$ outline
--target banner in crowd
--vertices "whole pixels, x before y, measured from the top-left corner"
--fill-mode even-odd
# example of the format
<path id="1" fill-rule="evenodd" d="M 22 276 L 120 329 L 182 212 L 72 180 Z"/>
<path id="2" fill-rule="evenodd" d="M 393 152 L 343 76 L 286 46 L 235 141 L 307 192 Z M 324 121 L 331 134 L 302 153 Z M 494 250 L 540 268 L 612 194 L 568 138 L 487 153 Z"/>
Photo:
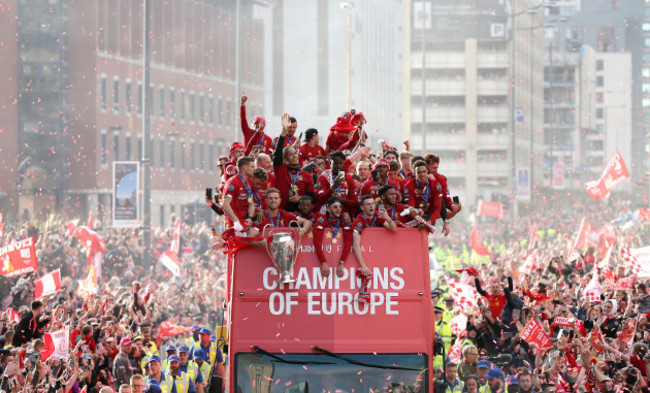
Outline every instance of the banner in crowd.
<path id="1" fill-rule="evenodd" d="M 8 277 L 13 277 L 33 272 L 37 269 L 37 262 L 34 241 L 32 237 L 23 240 L 15 241 L 4 247 L 0 248 L 0 275 Z"/>
<path id="2" fill-rule="evenodd" d="M 139 206 L 138 202 L 139 188 L 139 163 L 134 161 L 117 161 L 113 163 L 113 227 L 120 228 L 134 228 L 138 227 L 138 220 Z"/>
<path id="3" fill-rule="evenodd" d="M 552 343 L 549 338 L 544 331 L 540 323 L 535 319 L 531 319 L 531 321 L 529 322 L 521 333 L 520 338 L 540 351 L 543 352 L 552 347 Z"/>
<path id="4" fill-rule="evenodd" d="M 537 250 L 535 250 L 531 253 L 530 253 L 524 262 L 520 269 L 521 273 L 531 274 L 534 270 L 538 268 L 538 259 Z"/>
<path id="5" fill-rule="evenodd" d="M 504 210 L 503 204 L 499 202 L 492 202 L 481 200 L 478 201 L 477 211 L 476 216 L 482 216 L 498 218 L 502 218 Z"/>
<path id="6" fill-rule="evenodd" d="M 88 271 L 86 279 L 79 281 L 79 287 L 76 292 L 77 296 L 87 299 L 92 297 L 96 294 L 97 290 L 97 277 L 96 268 L 93 264 L 88 267 Z"/>
<path id="7" fill-rule="evenodd" d="M 523 201 L 529 201 L 531 194 L 531 187 L 530 168 L 517 168 L 517 199 Z"/>
<path id="8" fill-rule="evenodd" d="M 608 197 L 613 188 L 625 180 L 630 178 L 629 172 L 620 153 L 617 153 L 610 161 L 599 179 L 585 183 L 585 186 L 588 193 L 593 199 L 600 200 Z"/>
<path id="9" fill-rule="evenodd" d="M 159 336 L 164 339 L 176 336 L 190 331 L 192 327 L 187 327 L 178 325 L 174 323 L 170 320 L 168 320 L 161 323 L 158 328 Z"/>
<path id="10" fill-rule="evenodd" d="M 38 279 L 34 283 L 35 289 L 35 293 L 34 297 L 37 299 L 44 296 L 48 296 L 53 294 L 61 290 L 61 280 L 60 269 L 58 269 L 45 275 Z"/>
<path id="11" fill-rule="evenodd" d="M 638 277 L 645 278 L 650 277 L 650 246 L 640 248 L 629 248 L 621 249 L 621 253 L 624 259 L 627 263 L 627 267 L 631 269 Z"/>
<path id="12" fill-rule="evenodd" d="M 43 339 L 45 343 L 45 348 L 41 355 L 41 361 L 44 362 L 49 358 L 65 360 L 69 357 L 70 341 L 69 327 L 66 326 L 64 329 L 55 332 L 45 333 L 44 332 Z"/>
<path id="13" fill-rule="evenodd" d="M 580 225 L 576 238 L 574 245 L 574 249 L 575 248 L 579 250 L 583 250 L 586 248 L 590 238 L 590 235 L 597 234 L 595 227 L 588 221 L 584 218 L 583 218 Z"/>
<path id="14" fill-rule="evenodd" d="M 175 226 L 174 233 L 170 246 L 159 258 L 159 262 L 172 272 L 176 277 L 180 276 L 181 268 L 181 264 L 179 259 L 180 241 L 180 235 L 181 223 L 180 218 L 177 218 L 174 225 Z"/>

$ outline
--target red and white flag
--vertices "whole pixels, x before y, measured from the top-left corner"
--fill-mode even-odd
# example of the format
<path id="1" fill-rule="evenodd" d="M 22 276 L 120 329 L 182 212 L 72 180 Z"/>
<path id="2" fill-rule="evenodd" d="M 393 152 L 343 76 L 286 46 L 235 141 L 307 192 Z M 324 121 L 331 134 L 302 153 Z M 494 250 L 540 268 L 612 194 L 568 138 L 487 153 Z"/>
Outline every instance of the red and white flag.
<path id="1" fill-rule="evenodd" d="M 650 277 L 650 246 L 640 248 L 629 248 L 621 249 L 621 253 L 624 259 L 627 263 L 627 267 L 630 269 L 639 277 L 645 278 Z"/>
<path id="2" fill-rule="evenodd" d="M 574 248 L 578 250 L 584 250 L 587 246 L 591 234 L 596 234 L 597 232 L 594 226 L 590 222 L 583 218 L 580 225 L 574 244 Z"/>
<path id="3" fill-rule="evenodd" d="M 538 261 L 537 250 L 535 250 L 530 254 L 529 254 L 525 261 L 523 265 L 521 266 L 520 271 L 527 274 L 531 274 L 538 266 Z"/>
<path id="4" fill-rule="evenodd" d="M 66 326 L 64 329 L 55 332 L 45 333 L 43 337 L 45 344 L 45 348 L 41 355 L 41 361 L 45 362 L 49 358 L 66 360 L 69 356 L 70 344 L 70 340 L 69 327 Z"/>
<path id="5" fill-rule="evenodd" d="M 593 274 L 592 278 L 585 288 L 584 292 L 584 296 L 586 296 L 591 303 L 602 300 L 600 298 L 602 292 L 602 288 L 599 279 L 599 275 L 598 264 L 594 264 L 592 274 Z"/>
<path id="6" fill-rule="evenodd" d="M 175 228 L 173 237 L 170 246 L 159 258 L 159 262 L 172 272 L 173 276 L 180 276 L 181 270 L 181 264 L 179 259 L 180 241 L 180 233 L 181 225 L 180 218 L 177 218 L 175 222 Z"/>
<path id="7" fill-rule="evenodd" d="M 172 320 L 168 320 L 161 323 L 158 328 L 159 336 L 163 339 L 176 336 L 190 331 L 192 327 L 187 327 L 178 325 L 171 321 Z"/>
<path id="8" fill-rule="evenodd" d="M 613 188 L 625 180 L 630 178 L 629 172 L 620 153 L 617 153 L 610 161 L 599 179 L 585 183 L 585 186 L 588 193 L 593 199 L 600 200 L 608 197 Z"/>
<path id="9" fill-rule="evenodd" d="M 75 220 L 71 220 L 66 223 L 66 227 L 68 230 L 68 236 L 71 237 L 74 233 L 76 228 L 77 228 L 79 221 L 79 219 L 73 219 Z"/>
<path id="10" fill-rule="evenodd" d="M 480 200 L 478 202 L 477 211 L 476 216 L 484 216 L 498 218 L 503 218 L 503 204 L 499 202 L 492 202 Z"/>
<path id="11" fill-rule="evenodd" d="M 44 296 L 48 296 L 53 294 L 61 290 L 61 282 L 60 269 L 58 269 L 45 275 L 38 279 L 34 281 L 35 287 L 35 298 L 37 299 Z"/>
<path id="12" fill-rule="evenodd" d="M 7 309 L 7 318 L 10 323 L 16 323 L 20 322 L 21 318 L 20 314 L 18 311 L 11 309 Z"/>
<path id="13" fill-rule="evenodd" d="M 454 300 L 455 305 L 459 307 L 461 311 L 468 314 L 474 311 L 478 308 L 478 300 L 480 295 L 475 288 L 467 284 L 462 283 L 459 279 L 453 278 L 447 278 L 447 283 L 449 286 L 451 295 Z"/>
<path id="14" fill-rule="evenodd" d="M 540 323 L 535 319 L 531 319 L 529 323 L 525 327 L 520 336 L 522 340 L 528 343 L 543 353 L 553 345 Z"/>
<path id="15" fill-rule="evenodd" d="M 0 275 L 8 277 L 13 277 L 24 274 L 34 272 L 37 268 L 37 262 L 34 241 L 32 237 L 26 239 L 15 241 L 4 247 L 0 248 Z"/>
<path id="16" fill-rule="evenodd" d="M 92 298 L 96 294 L 97 290 L 97 277 L 96 268 L 93 264 L 88 267 L 88 273 L 86 279 L 79 281 L 79 287 L 76 292 L 77 296 L 87 299 Z"/>
<path id="17" fill-rule="evenodd" d="M 458 337 L 460 337 L 462 333 L 466 331 L 468 319 L 466 315 L 461 313 L 455 316 L 450 320 L 449 325 L 453 333 Z"/>

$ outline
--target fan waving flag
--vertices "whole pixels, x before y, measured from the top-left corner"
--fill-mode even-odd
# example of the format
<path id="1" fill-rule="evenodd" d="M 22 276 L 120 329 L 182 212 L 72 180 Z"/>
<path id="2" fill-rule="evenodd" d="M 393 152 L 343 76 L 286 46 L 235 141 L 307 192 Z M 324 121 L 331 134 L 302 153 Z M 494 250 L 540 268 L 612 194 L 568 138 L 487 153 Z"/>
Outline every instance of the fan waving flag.
<path id="1" fill-rule="evenodd" d="M 45 275 L 38 279 L 34 281 L 35 289 L 35 298 L 37 299 L 44 296 L 48 296 L 57 292 L 61 290 L 61 278 L 59 269 L 56 270 Z"/>
<path id="2" fill-rule="evenodd" d="M 161 263 L 168 269 L 177 277 L 180 276 L 181 270 L 181 264 L 179 259 L 180 241 L 180 231 L 181 225 L 180 218 L 177 218 L 175 222 L 175 228 L 173 237 L 170 246 L 159 258 L 159 262 Z"/>

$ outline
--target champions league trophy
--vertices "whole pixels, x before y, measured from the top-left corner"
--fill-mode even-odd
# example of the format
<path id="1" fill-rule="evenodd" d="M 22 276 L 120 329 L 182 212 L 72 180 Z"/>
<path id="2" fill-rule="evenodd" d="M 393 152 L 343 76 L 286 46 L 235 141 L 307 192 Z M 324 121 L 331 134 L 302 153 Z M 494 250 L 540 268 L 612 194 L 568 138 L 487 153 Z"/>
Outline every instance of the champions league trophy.
<path id="1" fill-rule="evenodd" d="M 280 273 L 280 278 L 279 283 L 284 284 L 296 282 L 293 278 L 293 271 L 297 258 L 301 237 L 299 234 L 297 241 L 294 237 L 294 232 L 284 229 L 274 233 L 273 228 L 268 235 L 272 239 L 266 238 L 266 249 L 271 260 Z"/>

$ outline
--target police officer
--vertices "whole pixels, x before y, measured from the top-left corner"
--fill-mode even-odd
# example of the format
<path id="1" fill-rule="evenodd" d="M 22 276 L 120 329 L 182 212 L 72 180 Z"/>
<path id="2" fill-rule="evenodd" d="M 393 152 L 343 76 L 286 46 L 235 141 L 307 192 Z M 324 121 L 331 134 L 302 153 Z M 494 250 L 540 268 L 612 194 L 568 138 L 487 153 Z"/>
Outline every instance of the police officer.
<path id="1" fill-rule="evenodd" d="M 181 371 L 180 366 L 180 357 L 174 355 L 169 358 L 169 370 L 168 375 L 169 379 L 170 387 L 169 393 L 196 393 L 195 385 L 194 384 L 187 373 Z M 202 386 L 199 393 L 203 393 Z"/>
<path id="2" fill-rule="evenodd" d="M 455 315 L 453 307 L 454 301 L 452 297 L 446 297 L 444 300 L 444 305 L 443 318 L 443 322 L 449 324 L 451 320 Z"/>
<path id="3" fill-rule="evenodd" d="M 443 315 L 444 311 L 441 307 L 435 306 L 434 309 L 435 333 L 436 339 L 440 339 L 444 347 L 445 355 L 443 362 L 448 355 L 455 337 L 451 330 L 449 324 L 443 321 Z M 436 360 L 434 358 L 434 367 L 441 367 L 443 364 L 436 364 Z"/>
<path id="4" fill-rule="evenodd" d="M 173 345 L 168 345 L 166 349 L 167 357 L 163 362 L 162 365 L 162 369 L 166 371 L 170 368 L 169 367 L 168 361 L 169 357 L 173 355 L 177 355 L 177 350 L 175 346 Z"/>
<path id="5" fill-rule="evenodd" d="M 166 371 L 162 370 L 162 364 L 160 358 L 157 356 L 153 356 L 148 359 L 148 363 L 150 371 L 149 375 L 145 376 L 145 382 L 148 384 L 153 381 L 157 381 L 162 393 L 171 393 L 171 386 L 170 382 L 171 380 L 170 376 Z"/>
<path id="6" fill-rule="evenodd" d="M 195 363 L 204 382 L 204 383 L 208 384 L 210 380 L 210 375 L 211 365 L 208 358 L 205 354 L 202 349 L 197 349 L 194 353 L 194 357 L 193 362 Z"/>
<path id="7" fill-rule="evenodd" d="M 191 380 L 197 388 L 203 384 L 204 380 L 202 375 L 199 370 L 198 366 L 193 362 L 189 362 L 189 351 L 186 346 L 182 346 L 178 349 L 180 361 L 180 371 L 187 373 Z"/>

